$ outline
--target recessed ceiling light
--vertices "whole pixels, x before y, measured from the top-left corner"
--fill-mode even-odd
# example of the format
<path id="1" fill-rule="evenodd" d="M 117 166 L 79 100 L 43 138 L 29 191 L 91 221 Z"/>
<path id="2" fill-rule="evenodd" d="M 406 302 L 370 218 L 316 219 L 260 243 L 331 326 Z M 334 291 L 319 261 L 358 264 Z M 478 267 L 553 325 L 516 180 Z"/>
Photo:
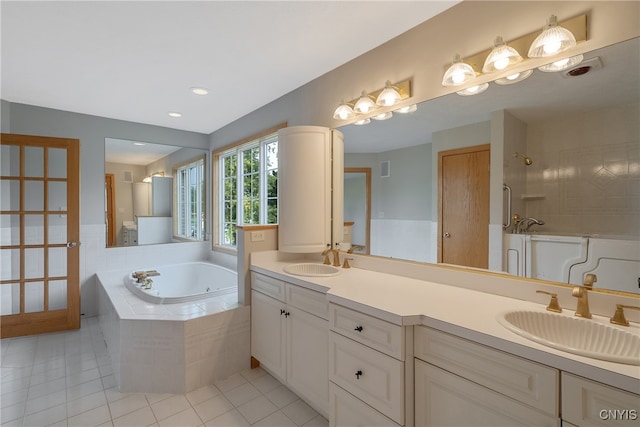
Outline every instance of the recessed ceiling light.
<path id="1" fill-rule="evenodd" d="M 197 95 L 206 95 L 209 93 L 207 89 L 200 87 L 192 87 L 191 89 L 192 93 L 196 94 Z"/>
<path id="2" fill-rule="evenodd" d="M 182 117 L 182 113 L 178 112 L 170 112 L 167 114 L 171 117 L 177 118 Z"/>

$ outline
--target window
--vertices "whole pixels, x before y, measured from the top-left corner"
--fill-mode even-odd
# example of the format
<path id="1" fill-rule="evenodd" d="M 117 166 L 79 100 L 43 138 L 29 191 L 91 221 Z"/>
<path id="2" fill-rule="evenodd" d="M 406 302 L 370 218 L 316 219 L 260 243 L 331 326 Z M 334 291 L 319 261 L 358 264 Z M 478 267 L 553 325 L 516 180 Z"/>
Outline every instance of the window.
<path id="1" fill-rule="evenodd" d="M 237 224 L 277 224 L 278 220 L 277 173 L 278 169 L 277 158 L 277 133 L 272 133 L 266 136 L 256 139 L 223 152 L 219 156 L 220 185 L 219 192 L 220 197 L 219 204 L 219 244 L 226 246 L 236 246 L 237 232 Z"/>
<path id="2" fill-rule="evenodd" d="M 206 204 L 205 190 L 204 157 L 178 167 L 174 169 L 176 201 L 177 199 L 176 209 L 178 215 L 174 215 L 174 233 L 177 237 L 195 240 L 203 240 L 205 232 L 205 202 Z"/>

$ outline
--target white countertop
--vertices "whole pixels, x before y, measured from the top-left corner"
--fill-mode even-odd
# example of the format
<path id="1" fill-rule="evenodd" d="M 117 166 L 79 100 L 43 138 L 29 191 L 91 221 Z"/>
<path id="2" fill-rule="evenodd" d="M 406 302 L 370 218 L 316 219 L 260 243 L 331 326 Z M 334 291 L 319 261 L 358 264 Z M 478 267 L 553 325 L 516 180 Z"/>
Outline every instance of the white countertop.
<path id="1" fill-rule="evenodd" d="M 329 301 L 403 326 L 422 325 L 430 327 L 531 360 L 625 390 L 640 394 L 640 366 L 636 366 L 598 360 L 569 353 L 536 343 L 509 331 L 497 321 L 497 317 L 508 311 L 519 310 L 545 311 L 545 305 L 459 287 L 383 273 L 356 268 L 342 269 L 339 275 L 330 277 L 320 277 L 296 276 L 285 273 L 282 268 L 294 261 L 279 261 L 266 256 L 252 257 L 251 270 L 261 273 L 301 286 L 326 293 Z M 609 324 L 609 318 L 594 315 L 593 321 Z M 640 327 L 633 323 L 626 330 L 640 334 Z M 573 316 L 573 311 L 565 310 L 562 315 Z"/>

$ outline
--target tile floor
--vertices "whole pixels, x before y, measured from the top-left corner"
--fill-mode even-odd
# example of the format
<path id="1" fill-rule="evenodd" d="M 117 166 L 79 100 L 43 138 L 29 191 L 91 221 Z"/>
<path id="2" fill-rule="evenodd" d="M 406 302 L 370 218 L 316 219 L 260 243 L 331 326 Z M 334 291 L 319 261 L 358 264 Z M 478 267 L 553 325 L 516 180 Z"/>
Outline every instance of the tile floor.
<path id="1" fill-rule="evenodd" d="M 120 393 L 116 388 L 110 359 L 96 318 L 82 319 L 82 329 L 74 331 L 1 340 L 0 424 L 4 427 L 17 426 L 193 426 L 250 426 L 305 427 L 328 426 L 328 421 L 301 400 L 273 377 L 260 368 L 241 372 L 226 379 L 185 394 Z"/>

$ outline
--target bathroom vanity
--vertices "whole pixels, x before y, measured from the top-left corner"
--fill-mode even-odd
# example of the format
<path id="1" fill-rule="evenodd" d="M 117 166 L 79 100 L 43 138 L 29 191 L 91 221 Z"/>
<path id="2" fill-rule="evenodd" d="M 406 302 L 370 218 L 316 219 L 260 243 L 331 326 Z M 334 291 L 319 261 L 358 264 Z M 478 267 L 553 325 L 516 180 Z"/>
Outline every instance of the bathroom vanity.
<path id="1" fill-rule="evenodd" d="M 493 277 L 470 272 L 464 287 L 416 278 L 423 266 L 408 264 L 390 266 L 387 273 L 361 268 L 342 269 L 339 275 L 330 277 L 296 276 L 283 272 L 292 261 L 279 260 L 276 251 L 252 254 L 252 354 L 262 365 L 329 419 L 331 425 L 394 426 L 471 425 L 635 425 L 640 414 L 640 367 L 576 355 L 539 344 L 511 332 L 498 322 L 498 317 L 511 310 L 544 311 L 546 305 L 515 297 L 496 294 L 496 287 L 486 283 L 486 292 L 475 290 Z M 559 298 L 564 307 L 574 307 L 575 299 L 565 292 L 560 287 Z M 533 288 L 516 291 L 527 293 L 546 286 L 532 282 Z M 265 348 L 277 352 L 286 350 L 286 354 L 265 355 Z M 609 322 L 607 317 L 594 315 L 594 322 Z M 275 303 L 269 308 L 263 297 L 269 295 Z M 638 323 L 632 323 L 629 330 L 640 334 Z M 379 265 L 395 261 L 376 260 L 378 270 L 385 269 Z M 302 372 L 305 382 L 295 378 L 297 371 Z M 267 327 L 269 316 L 277 327 Z M 572 316 L 573 312 L 566 308 L 563 315 Z M 434 277 L 426 269 L 423 277 Z M 318 382 L 310 388 L 305 381 Z"/>

